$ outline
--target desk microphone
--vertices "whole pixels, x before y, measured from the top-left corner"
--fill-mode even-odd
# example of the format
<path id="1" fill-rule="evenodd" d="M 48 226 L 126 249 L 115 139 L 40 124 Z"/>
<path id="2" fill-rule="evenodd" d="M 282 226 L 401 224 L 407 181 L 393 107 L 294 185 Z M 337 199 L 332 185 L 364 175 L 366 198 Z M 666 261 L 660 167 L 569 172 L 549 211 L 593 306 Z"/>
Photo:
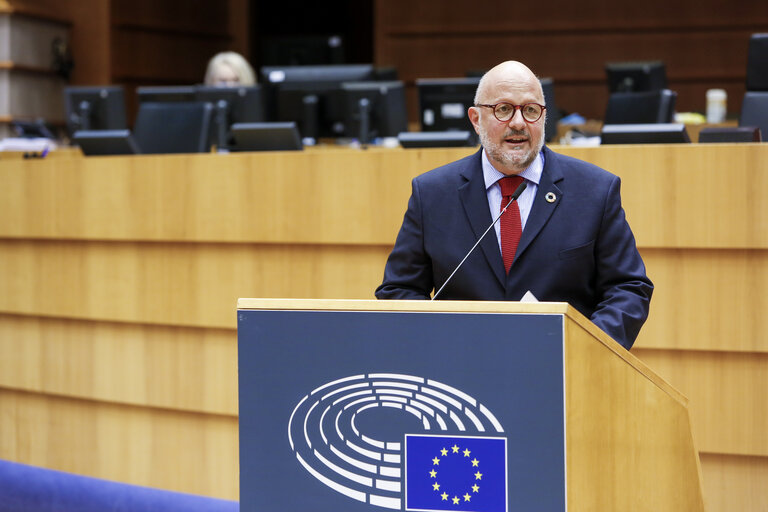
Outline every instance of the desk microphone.
<path id="1" fill-rule="evenodd" d="M 513 201 L 517 200 L 522 193 L 527 187 L 527 182 L 524 180 L 517 188 L 512 195 L 509 201 L 500 212 L 477 241 L 467 253 L 440 288 L 434 295 L 431 300 L 435 300 L 466 260 L 481 242 L 487 234 L 494 226 L 512 203 Z"/>

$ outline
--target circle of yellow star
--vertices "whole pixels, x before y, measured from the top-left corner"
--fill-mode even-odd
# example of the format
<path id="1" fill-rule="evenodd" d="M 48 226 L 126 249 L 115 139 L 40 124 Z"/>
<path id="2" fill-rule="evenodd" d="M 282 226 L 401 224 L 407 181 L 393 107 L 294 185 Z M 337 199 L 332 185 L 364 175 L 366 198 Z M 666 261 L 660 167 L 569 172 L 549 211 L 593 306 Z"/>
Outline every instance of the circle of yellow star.
<path id="1" fill-rule="evenodd" d="M 430 477 L 432 478 L 436 478 L 436 476 L 437 472 L 435 470 L 431 470 L 430 473 Z"/>
<path id="2" fill-rule="evenodd" d="M 471 452 L 470 451 L 469 449 L 465 449 L 463 452 L 463 453 L 465 457 L 469 457 Z"/>
<path id="3" fill-rule="evenodd" d="M 458 453 L 459 451 L 459 446 L 455 445 L 452 448 L 453 453 Z"/>
<path id="4" fill-rule="evenodd" d="M 471 498 L 471 494 L 470 496 L 467 492 L 463 497 L 464 497 L 464 501 L 469 502 Z"/>
<path id="5" fill-rule="evenodd" d="M 459 504 L 459 500 L 460 501 L 458 497 L 456 496 L 455 496 L 452 498 L 453 504 Z"/>

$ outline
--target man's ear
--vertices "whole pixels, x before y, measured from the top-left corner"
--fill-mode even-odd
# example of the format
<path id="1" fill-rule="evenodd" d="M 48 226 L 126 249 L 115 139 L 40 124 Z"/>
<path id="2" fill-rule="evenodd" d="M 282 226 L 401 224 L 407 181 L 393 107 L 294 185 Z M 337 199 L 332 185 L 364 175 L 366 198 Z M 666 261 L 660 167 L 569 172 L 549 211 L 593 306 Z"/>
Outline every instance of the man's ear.
<path id="1" fill-rule="evenodd" d="M 479 111 L 477 107 L 472 106 L 468 108 L 468 117 L 474 128 L 475 132 L 479 135 L 479 130 L 480 116 Z"/>

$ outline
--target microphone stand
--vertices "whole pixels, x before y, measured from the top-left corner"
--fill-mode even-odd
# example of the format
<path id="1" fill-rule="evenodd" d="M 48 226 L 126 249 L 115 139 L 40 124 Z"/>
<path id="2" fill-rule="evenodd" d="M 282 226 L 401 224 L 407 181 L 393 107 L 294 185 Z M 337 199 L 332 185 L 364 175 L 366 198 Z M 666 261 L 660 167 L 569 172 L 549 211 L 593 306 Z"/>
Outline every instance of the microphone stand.
<path id="1" fill-rule="evenodd" d="M 439 289 L 430 300 L 435 300 L 463 264 L 481 242 L 487 234 L 495 225 L 503 214 L 507 211 L 507 209 L 522 193 L 527 188 L 527 184 L 524 180 L 518 187 L 512 195 L 509 201 L 500 212 L 477 241 L 468 252 Z"/>

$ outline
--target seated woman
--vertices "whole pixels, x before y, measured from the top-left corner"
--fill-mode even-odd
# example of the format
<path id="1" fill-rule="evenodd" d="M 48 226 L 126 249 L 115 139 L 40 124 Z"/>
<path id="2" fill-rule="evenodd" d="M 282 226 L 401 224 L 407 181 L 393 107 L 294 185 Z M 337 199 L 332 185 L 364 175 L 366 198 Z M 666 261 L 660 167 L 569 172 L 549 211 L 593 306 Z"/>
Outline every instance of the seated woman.
<path id="1" fill-rule="evenodd" d="M 256 79 L 254 71 L 252 67 L 243 56 L 235 52 L 221 52 L 216 55 L 209 61 L 206 72 L 204 82 L 206 86 L 225 87 L 250 86 L 256 84 Z"/>

